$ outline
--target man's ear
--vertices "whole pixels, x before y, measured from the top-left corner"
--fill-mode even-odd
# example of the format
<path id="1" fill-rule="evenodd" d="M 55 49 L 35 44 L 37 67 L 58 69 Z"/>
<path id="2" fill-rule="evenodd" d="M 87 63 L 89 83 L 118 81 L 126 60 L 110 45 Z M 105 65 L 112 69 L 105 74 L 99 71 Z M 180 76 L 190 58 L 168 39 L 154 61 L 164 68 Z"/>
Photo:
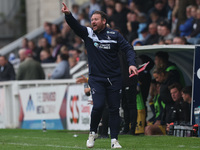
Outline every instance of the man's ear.
<path id="1" fill-rule="evenodd" d="M 106 19 L 103 19 L 103 24 L 107 25 L 106 24 Z"/>

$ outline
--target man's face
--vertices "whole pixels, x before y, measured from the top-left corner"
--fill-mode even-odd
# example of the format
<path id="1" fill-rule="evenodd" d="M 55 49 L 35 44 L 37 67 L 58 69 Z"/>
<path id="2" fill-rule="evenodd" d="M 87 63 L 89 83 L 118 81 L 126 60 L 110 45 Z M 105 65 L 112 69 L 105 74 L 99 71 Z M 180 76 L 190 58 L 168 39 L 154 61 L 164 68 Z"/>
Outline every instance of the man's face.
<path id="1" fill-rule="evenodd" d="M 181 92 L 176 88 L 172 88 L 170 91 L 172 99 L 174 100 L 172 101 L 178 101 L 181 97 Z"/>
<path id="2" fill-rule="evenodd" d="M 182 92 L 181 95 L 182 93 L 182 97 L 185 102 L 190 102 L 190 95 Z"/>
<path id="3" fill-rule="evenodd" d="M 157 82 L 161 83 L 165 80 L 164 75 L 163 73 L 159 74 L 155 73 L 153 73 L 153 76 Z"/>
<path id="4" fill-rule="evenodd" d="M 103 21 L 100 14 L 93 14 L 91 18 L 91 23 L 93 31 L 99 32 L 100 31 L 103 29 L 104 29 L 106 23 L 106 19 L 103 19 Z"/>
<path id="5" fill-rule="evenodd" d="M 0 57 L 0 66 L 5 66 L 6 62 L 5 58 L 4 57 Z"/>

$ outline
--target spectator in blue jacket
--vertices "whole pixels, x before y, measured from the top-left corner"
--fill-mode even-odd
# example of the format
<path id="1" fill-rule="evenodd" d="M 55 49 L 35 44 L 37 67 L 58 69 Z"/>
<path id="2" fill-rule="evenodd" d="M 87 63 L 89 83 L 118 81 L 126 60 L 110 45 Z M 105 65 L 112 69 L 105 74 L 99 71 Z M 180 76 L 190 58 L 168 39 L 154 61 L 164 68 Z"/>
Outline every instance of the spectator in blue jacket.
<path id="1" fill-rule="evenodd" d="M 191 33 L 193 29 L 193 22 L 196 16 L 196 11 L 197 7 L 195 6 L 188 6 L 186 9 L 187 18 L 188 18 L 183 25 L 182 23 L 179 28 L 180 32 L 180 36 L 189 36 Z"/>
<path id="2" fill-rule="evenodd" d="M 59 61 L 55 69 L 54 69 L 52 74 L 48 76 L 50 77 L 48 78 L 55 79 L 65 79 L 70 78 L 70 74 L 69 71 L 70 69 L 68 61 L 68 55 L 64 54 L 62 54 L 62 53 L 58 55 L 59 59 L 57 60 Z"/>

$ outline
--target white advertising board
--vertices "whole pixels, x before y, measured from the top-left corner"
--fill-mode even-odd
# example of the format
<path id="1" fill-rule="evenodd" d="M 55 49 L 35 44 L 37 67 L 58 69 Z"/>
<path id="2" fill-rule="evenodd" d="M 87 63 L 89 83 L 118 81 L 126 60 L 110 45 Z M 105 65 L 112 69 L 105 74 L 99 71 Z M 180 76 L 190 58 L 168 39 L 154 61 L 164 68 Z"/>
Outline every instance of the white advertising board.
<path id="1" fill-rule="evenodd" d="M 89 130 L 90 126 L 90 116 L 92 108 L 92 104 L 88 104 L 88 99 L 92 100 L 84 94 L 84 86 L 82 85 L 72 85 L 68 87 L 67 104 L 67 128 L 70 130 Z"/>
<path id="2" fill-rule="evenodd" d="M 35 129 L 41 129 L 42 127 L 42 121 L 45 120 L 46 122 L 47 129 L 62 129 L 64 128 L 60 117 L 61 116 L 60 112 L 62 103 L 65 98 L 66 87 L 65 85 L 62 85 L 58 86 L 42 87 L 34 88 L 22 89 L 19 91 L 21 100 L 21 105 L 23 113 L 23 115 L 22 128 Z"/>

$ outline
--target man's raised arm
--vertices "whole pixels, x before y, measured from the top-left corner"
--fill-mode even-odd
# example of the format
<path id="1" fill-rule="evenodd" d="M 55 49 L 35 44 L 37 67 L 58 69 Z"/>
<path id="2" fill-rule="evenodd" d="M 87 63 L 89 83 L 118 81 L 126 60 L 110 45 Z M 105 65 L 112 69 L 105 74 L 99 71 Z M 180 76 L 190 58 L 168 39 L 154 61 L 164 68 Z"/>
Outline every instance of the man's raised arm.
<path id="1" fill-rule="evenodd" d="M 72 15 L 65 3 L 61 3 L 63 4 L 63 6 L 61 10 L 65 15 L 65 17 L 66 21 L 73 31 L 79 36 L 83 39 L 88 36 L 87 28 L 84 26 L 80 25 L 80 24 Z"/>

